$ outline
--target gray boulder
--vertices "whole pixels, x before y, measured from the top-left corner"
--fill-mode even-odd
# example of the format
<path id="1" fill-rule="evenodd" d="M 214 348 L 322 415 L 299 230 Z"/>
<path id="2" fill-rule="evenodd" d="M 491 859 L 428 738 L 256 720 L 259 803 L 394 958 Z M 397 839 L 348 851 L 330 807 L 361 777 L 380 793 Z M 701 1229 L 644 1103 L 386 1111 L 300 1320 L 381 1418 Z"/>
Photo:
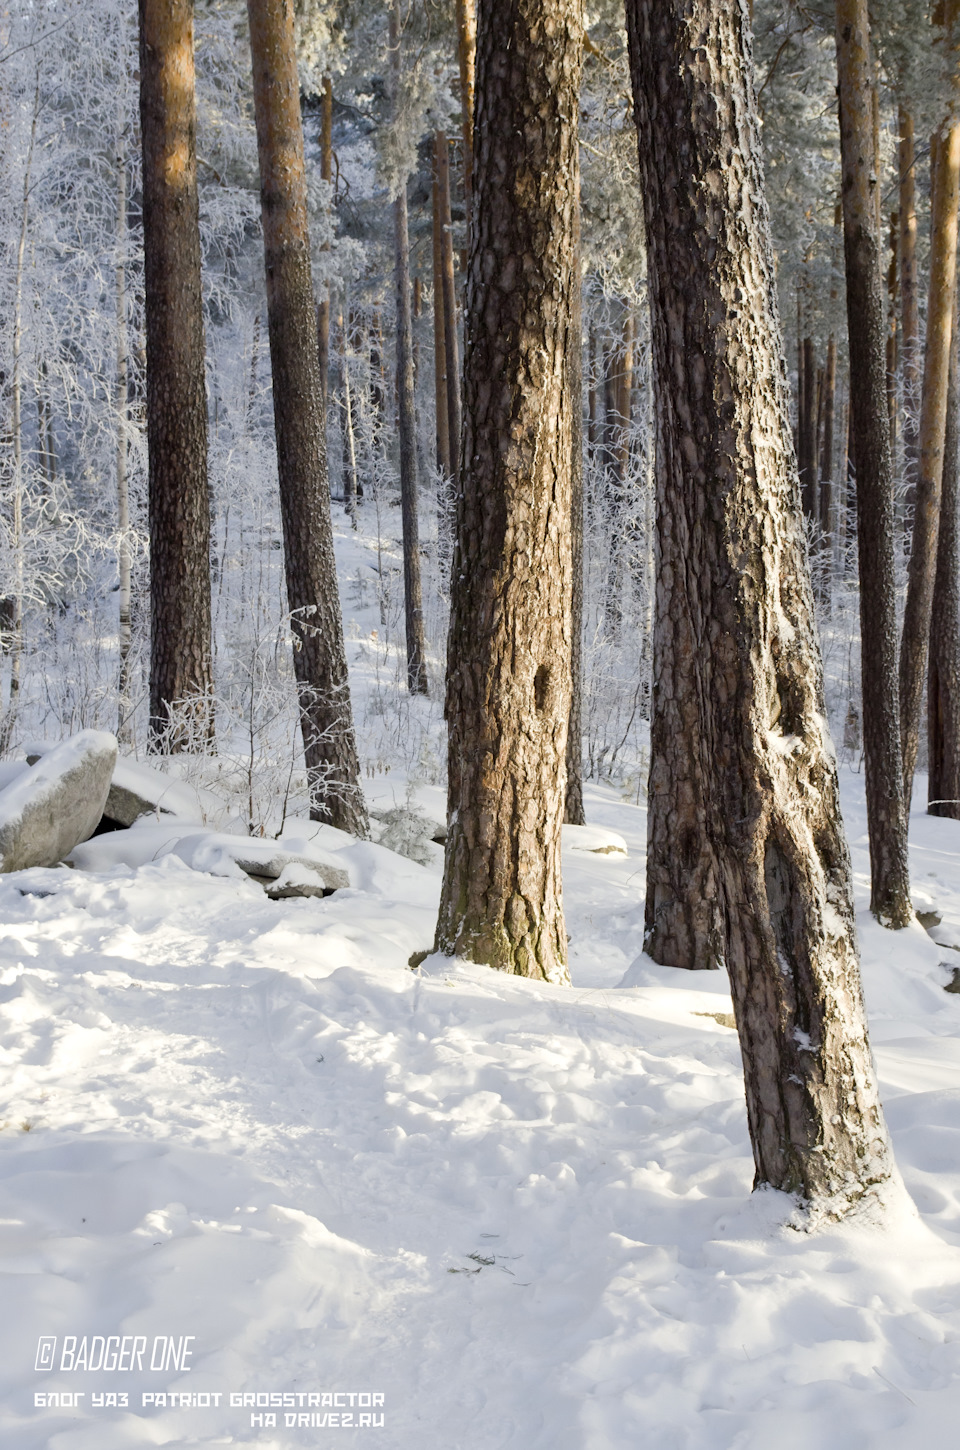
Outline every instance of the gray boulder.
<path id="1" fill-rule="evenodd" d="M 30 768 L 0 792 L 0 871 L 9 872 L 29 867 L 55 865 L 79 843 L 88 839 L 95 831 L 103 814 L 117 755 L 117 741 L 111 734 L 87 729 L 49 750 Z"/>

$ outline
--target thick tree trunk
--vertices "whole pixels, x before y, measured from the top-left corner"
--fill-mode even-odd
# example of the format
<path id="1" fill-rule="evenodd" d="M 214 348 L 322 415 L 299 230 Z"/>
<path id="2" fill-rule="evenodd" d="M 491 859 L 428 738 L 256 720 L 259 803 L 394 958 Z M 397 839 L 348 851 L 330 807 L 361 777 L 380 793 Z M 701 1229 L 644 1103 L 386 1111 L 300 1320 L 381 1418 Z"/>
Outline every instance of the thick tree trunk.
<path id="1" fill-rule="evenodd" d="M 886 406 L 885 343 L 881 242 L 873 193 L 878 184 L 874 151 L 869 30 L 867 0 L 836 0 L 836 38 L 838 61 L 845 259 L 850 367 L 851 451 L 855 459 L 860 591 L 862 700 L 863 704 L 865 780 L 871 861 L 871 909 L 884 924 L 899 928 L 911 920 L 898 696 L 893 474 Z"/>
<path id="2" fill-rule="evenodd" d="M 451 473 L 455 488 L 459 486 L 461 437 L 461 387 L 457 325 L 457 312 L 452 231 L 449 155 L 447 136 L 441 131 L 437 136 L 438 184 L 441 223 L 440 230 L 446 384 L 448 416 L 448 432 Z"/>
<path id="3" fill-rule="evenodd" d="M 654 936 L 662 913 L 692 922 L 697 891 L 708 886 L 716 935 L 701 946 L 728 967 L 742 1054 L 757 1182 L 822 1201 L 837 1214 L 890 1175 L 891 1161 L 868 1044 L 861 995 L 850 866 L 840 818 L 834 755 L 826 730 L 798 477 L 793 454 L 745 10 L 724 0 L 627 0 L 627 21 L 648 242 L 657 430 L 658 569 L 647 890 L 655 900 Z"/>
<path id="4" fill-rule="evenodd" d="M 908 510 L 911 519 L 914 505 L 913 490 L 919 463 L 919 419 L 921 380 L 921 357 L 918 300 L 915 136 L 912 114 L 901 106 L 899 110 L 899 206 L 898 210 L 902 379 L 903 397 L 903 438 L 905 473 L 909 485 Z"/>
<path id="5" fill-rule="evenodd" d="M 418 482 L 409 242 L 406 177 L 393 203 L 394 220 L 396 308 L 396 379 L 400 464 L 406 650 L 408 687 L 412 694 L 425 694 L 427 689 L 418 520 Z M 390 13 L 390 39 L 394 93 L 398 94 L 401 68 L 401 45 L 399 0 L 393 0 Z"/>
<path id="6" fill-rule="evenodd" d="M 933 594 L 937 563 L 937 535 L 940 505 L 950 348 L 955 309 L 958 202 L 960 195 L 960 123 L 947 126 L 931 149 L 931 233 L 929 283 L 920 421 L 920 453 L 899 665 L 900 712 L 905 809 L 909 812 L 921 728 Z"/>
<path id="7" fill-rule="evenodd" d="M 464 466 L 458 509 L 448 659 L 448 833 L 436 947 L 517 974 L 566 983 L 566 942 L 560 888 L 560 836 L 564 810 L 566 733 L 570 706 L 571 588 L 570 515 L 578 367 L 578 117 L 583 31 L 580 0 L 481 0 L 478 6 L 474 199 L 467 291 Z"/>
<path id="8" fill-rule="evenodd" d="M 951 348 L 936 577 L 931 626 L 928 689 L 928 813 L 960 820 L 960 448 L 958 368 L 960 361 L 960 332 L 955 319 Z"/>
<path id="9" fill-rule="evenodd" d="M 318 361 L 324 408 L 326 413 L 329 383 L 330 333 L 331 303 L 329 283 L 324 282 L 321 288 L 321 296 L 317 306 L 317 327 Z M 321 179 L 328 183 L 332 182 L 332 128 L 333 94 L 331 76 L 324 76 L 323 83 L 320 140 Z M 329 251 L 329 245 L 325 242 L 322 250 Z"/>
<path id="10" fill-rule="evenodd" d="M 323 408 L 316 344 L 299 93 L 291 0 L 248 0 L 248 9 L 259 160 L 274 408 L 286 576 L 306 764 L 312 792 L 311 816 L 362 837 L 367 831 L 366 810 L 359 784 L 359 766 L 354 735 L 331 526 Z"/>
<path id="11" fill-rule="evenodd" d="M 184 748 L 192 728 L 212 734 L 210 515 L 207 476 L 207 424 L 205 358 L 197 184 L 192 0 L 140 0 L 140 105 L 143 158 L 143 187 L 151 604 L 150 730 L 168 749 Z M 171 710 L 177 704 L 192 717 L 184 731 L 170 730 Z"/>
<path id="12" fill-rule="evenodd" d="M 443 209 L 441 194 L 441 152 L 445 145 L 442 132 L 436 132 L 433 139 L 432 220 L 435 376 L 436 450 L 438 469 L 446 481 L 452 477 L 452 463 L 449 424 L 449 405 L 447 379 L 446 334 L 444 310 Z"/>

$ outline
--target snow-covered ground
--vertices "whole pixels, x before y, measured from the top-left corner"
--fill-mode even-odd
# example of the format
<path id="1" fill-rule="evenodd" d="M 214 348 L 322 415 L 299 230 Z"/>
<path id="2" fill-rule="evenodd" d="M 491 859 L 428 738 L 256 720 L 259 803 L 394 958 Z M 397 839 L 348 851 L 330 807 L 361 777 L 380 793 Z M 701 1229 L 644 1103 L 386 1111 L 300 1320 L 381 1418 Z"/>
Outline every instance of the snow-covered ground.
<path id="1" fill-rule="evenodd" d="M 890 935 L 861 913 L 866 989 L 888 1120 L 909 1195 L 885 1224 L 801 1233 L 789 1225 L 790 1201 L 770 1192 L 753 1196 L 737 1043 L 723 977 L 659 970 L 640 956 L 645 812 L 604 789 L 588 789 L 589 820 L 625 838 L 629 854 L 565 850 L 565 884 L 574 989 L 551 988 L 432 958 L 414 973 L 407 958 L 431 944 L 440 874 L 372 845 L 349 847 L 355 888 L 321 900 L 269 902 L 255 883 L 198 874 L 177 857 L 101 873 L 38 869 L 0 879 L 0 1034 L 6 1083 L 0 1134 L 0 1226 L 4 1272 L 2 1450 L 117 1450 L 148 1445 L 381 1446 L 385 1450 L 699 1449 L 951 1445 L 960 1413 L 960 997 L 942 991 L 957 955 L 917 928 Z M 960 942 L 960 825 L 915 814 L 912 862 L 918 904 L 942 913 L 941 940 Z M 71 1335 L 95 1364 L 94 1336 L 117 1337 L 107 1356 L 147 1343 L 141 1370 L 59 1371 Z M 862 904 L 868 869 L 861 782 L 846 772 L 843 791 Z M 189 1369 L 150 1370 L 169 1338 Z M 56 1336 L 52 1373 L 33 1368 L 41 1336 Z M 295 1396 L 287 1405 L 230 1405 L 242 1393 Z M 36 1394 L 83 1393 L 75 1405 L 35 1406 Z"/>

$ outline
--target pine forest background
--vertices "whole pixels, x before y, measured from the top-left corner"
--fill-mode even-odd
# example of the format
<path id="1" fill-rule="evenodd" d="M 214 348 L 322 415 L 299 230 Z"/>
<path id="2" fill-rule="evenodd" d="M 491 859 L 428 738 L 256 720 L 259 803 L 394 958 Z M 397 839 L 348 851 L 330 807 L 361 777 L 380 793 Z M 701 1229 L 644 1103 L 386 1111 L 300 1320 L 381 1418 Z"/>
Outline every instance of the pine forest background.
<path id="1" fill-rule="evenodd" d="M 127 749 L 147 750 L 149 598 L 146 515 L 145 360 L 136 8 L 121 0 L 38 0 L 0 15 L 0 625 L 3 645 L 0 753 L 89 725 L 119 732 Z M 363 771 L 439 783 L 443 773 L 443 682 L 453 481 L 438 461 L 436 396 L 447 375 L 433 316 L 446 238 L 459 290 L 466 236 L 457 23 L 453 5 L 423 0 L 402 10 L 398 77 L 386 7 L 357 0 L 332 10 L 300 0 L 298 35 L 316 301 L 330 300 L 327 447 L 348 647 L 363 645 L 373 685 L 354 703 Z M 257 161 L 245 12 L 225 0 L 195 7 L 199 181 L 205 305 L 217 741 L 195 743 L 178 765 L 218 789 L 254 830 L 278 830 L 277 811 L 306 803 L 282 554 L 264 289 Z M 653 559 L 652 418 L 642 210 L 622 9 L 605 1 L 588 10 L 581 130 L 583 274 L 584 617 L 583 621 L 583 772 L 639 800 L 645 790 Z M 755 0 L 755 60 L 767 182 L 831 725 L 844 759 L 857 762 L 862 747 L 854 467 L 848 448 L 848 379 L 833 11 L 779 0 Z M 887 251 L 889 421 L 896 462 L 899 581 L 906 580 L 928 250 L 930 137 L 945 113 L 946 66 L 927 12 L 909 0 L 884 0 L 872 7 L 878 71 L 879 193 Z M 406 184 L 410 220 L 420 521 L 428 693 L 407 694 L 396 412 L 393 196 Z M 919 337 L 903 324 L 900 137 L 906 115 L 915 133 Z M 322 179 L 323 78 L 332 92 L 331 180 Z M 118 627 L 124 571 L 130 571 L 130 643 Z M 374 604 L 380 624 L 373 632 L 351 617 Z M 449 169 L 450 221 L 444 215 L 443 165 Z"/>

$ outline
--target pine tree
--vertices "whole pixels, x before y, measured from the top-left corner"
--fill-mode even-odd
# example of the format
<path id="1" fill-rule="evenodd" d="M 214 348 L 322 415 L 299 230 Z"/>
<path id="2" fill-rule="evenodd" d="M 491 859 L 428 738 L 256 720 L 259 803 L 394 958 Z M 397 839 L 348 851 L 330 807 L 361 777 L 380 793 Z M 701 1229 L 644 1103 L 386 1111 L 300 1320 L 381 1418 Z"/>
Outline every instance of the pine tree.
<path id="1" fill-rule="evenodd" d="M 207 482 L 207 405 L 197 177 L 193 45 L 193 0 L 140 0 L 140 99 L 143 165 L 151 607 L 150 718 L 152 731 L 171 749 L 184 748 L 189 732 L 169 728 L 172 708 L 184 704 L 203 729 L 212 729 L 211 598 L 209 565 L 210 515 Z"/>
<path id="2" fill-rule="evenodd" d="M 649 251 L 657 433 L 658 561 L 648 849 L 648 901 L 657 960 L 688 966 L 726 963 L 743 1055 L 748 1117 L 758 1182 L 829 1202 L 836 1213 L 890 1175 L 889 1151 L 867 1039 L 860 984 L 850 866 L 840 818 L 835 762 L 826 729 L 797 471 L 792 449 L 745 8 L 722 0 L 628 0 L 627 17 Z M 710 917 L 699 916 L 699 893 L 710 897 Z"/>
<path id="3" fill-rule="evenodd" d="M 463 467 L 453 568 L 446 707 L 448 726 L 448 833 L 436 948 L 526 976 L 566 982 L 566 943 L 560 889 L 560 837 L 564 806 L 564 761 L 570 697 L 570 511 L 574 414 L 581 401 L 571 386 L 578 374 L 578 119 L 583 30 L 580 0 L 482 0 L 478 7 L 472 222 L 466 297 Z"/>
<path id="4" fill-rule="evenodd" d="M 871 860 L 871 909 L 887 926 L 902 927 L 912 919 L 907 860 L 907 817 L 904 803 L 897 660 L 896 587 L 895 583 L 893 475 L 887 412 L 885 333 L 880 229 L 875 195 L 878 185 L 873 129 L 873 68 L 866 0 L 836 0 L 836 26 L 842 165 L 842 190 L 850 370 L 850 431 L 855 459 L 860 591 L 862 691 L 866 796 Z"/>
<path id="5" fill-rule="evenodd" d="M 361 836 L 367 833 L 366 809 L 360 789 L 332 535 L 321 380 L 319 371 L 307 217 L 303 141 L 291 0 L 248 0 L 248 10 L 259 159 L 273 393 L 288 602 L 291 616 L 305 758 L 312 787 L 312 817 Z"/>

